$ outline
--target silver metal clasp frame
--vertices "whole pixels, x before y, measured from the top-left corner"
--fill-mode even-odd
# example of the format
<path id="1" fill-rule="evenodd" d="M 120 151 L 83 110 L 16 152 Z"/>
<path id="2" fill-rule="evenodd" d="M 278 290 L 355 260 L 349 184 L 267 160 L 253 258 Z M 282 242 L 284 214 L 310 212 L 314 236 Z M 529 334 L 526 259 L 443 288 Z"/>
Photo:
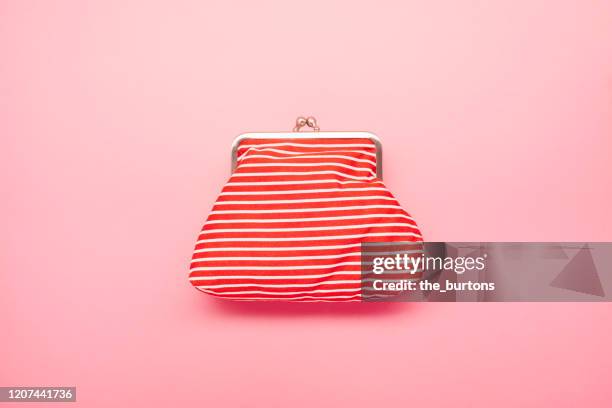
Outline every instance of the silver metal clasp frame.
<path id="1" fill-rule="evenodd" d="M 246 133 L 242 134 L 235 138 L 232 145 L 231 158 L 231 172 L 233 173 L 237 165 L 237 152 L 239 144 L 244 140 L 251 139 L 313 139 L 334 138 L 338 139 L 357 138 L 369 139 L 374 143 L 376 150 L 376 175 L 378 179 L 382 180 L 383 176 L 383 167 L 382 144 L 379 138 L 374 133 L 359 131 L 320 131 L 316 119 L 311 116 L 307 118 L 298 117 L 292 132 L 268 132 Z M 299 132 L 305 126 L 312 128 L 314 132 Z"/>

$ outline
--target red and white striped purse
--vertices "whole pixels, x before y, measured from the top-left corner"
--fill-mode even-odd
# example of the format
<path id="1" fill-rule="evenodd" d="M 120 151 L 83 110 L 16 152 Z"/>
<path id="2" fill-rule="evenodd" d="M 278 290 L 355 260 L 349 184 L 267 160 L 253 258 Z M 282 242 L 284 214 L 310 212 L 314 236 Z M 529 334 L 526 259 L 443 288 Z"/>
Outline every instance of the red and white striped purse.
<path id="1" fill-rule="evenodd" d="M 314 118 L 299 118 L 293 132 L 283 133 L 247 133 L 236 138 L 233 150 L 233 173 L 221 192 L 199 236 L 191 263 L 190 282 L 199 290 L 218 297 L 237 300 L 358 301 L 362 299 L 361 280 L 361 243 L 366 242 L 415 242 L 423 240 L 414 220 L 399 204 L 382 182 L 382 154 L 380 142 L 373 134 L 365 132 L 319 132 Z M 302 126 L 311 126 L 316 132 L 298 133 Z"/>

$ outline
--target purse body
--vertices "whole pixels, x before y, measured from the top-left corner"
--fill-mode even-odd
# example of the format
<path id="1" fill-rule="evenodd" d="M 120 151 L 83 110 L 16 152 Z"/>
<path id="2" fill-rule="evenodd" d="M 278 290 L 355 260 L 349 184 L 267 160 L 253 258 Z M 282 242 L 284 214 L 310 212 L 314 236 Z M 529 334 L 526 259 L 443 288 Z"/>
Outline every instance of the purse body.
<path id="1" fill-rule="evenodd" d="M 365 242 L 422 242 L 421 234 L 413 218 L 402 208 L 382 181 L 382 153 L 380 143 L 374 135 L 366 132 L 315 132 L 317 133 L 246 134 L 237 138 L 233 148 L 232 175 L 222 190 L 199 235 L 192 260 L 189 280 L 197 289 L 214 296 L 236 300 L 337 301 L 359 301 L 363 299 L 361 280 L 361 245 Z"/>

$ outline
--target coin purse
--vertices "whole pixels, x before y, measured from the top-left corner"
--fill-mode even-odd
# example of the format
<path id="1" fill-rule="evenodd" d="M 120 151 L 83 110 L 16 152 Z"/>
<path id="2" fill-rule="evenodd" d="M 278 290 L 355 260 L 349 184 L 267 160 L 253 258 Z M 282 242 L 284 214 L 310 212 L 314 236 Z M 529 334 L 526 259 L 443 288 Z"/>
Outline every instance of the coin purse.
<path id="1" fill-rule="evenodd" d="M 235 139 L 232 150 L 232 174 L 219 195 L 198 237 L 190 267 L 189 280 L 194 287 L 205 293 L 222 298 L 247 301 L 364 301 L 361 283 L 361 245 L 365 242 L 422 242 L 422 237 L 415 221 L 400 205 L 382 181 L 382 147 L 379 139 L 370 132 L 334 132 L 320 131 L 314 118 L 299 117 L 292 132 L 278 133 L 245 133 Z M 311 128 L 313 132 L 301 132 L 301 128 Z"/>

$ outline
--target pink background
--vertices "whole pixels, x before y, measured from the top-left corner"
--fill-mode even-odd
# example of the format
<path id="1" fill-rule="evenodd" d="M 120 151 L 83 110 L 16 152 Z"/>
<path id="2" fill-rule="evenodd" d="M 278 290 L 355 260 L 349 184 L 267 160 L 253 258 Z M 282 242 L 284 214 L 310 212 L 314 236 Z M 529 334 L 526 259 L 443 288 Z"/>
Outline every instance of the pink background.
<path id="1" fill-rule="evenodd" d="M 379 406 L 540 407 L 611 406 L 612 306 L 608 304 L 391 304 L 286 305 L 222 303 L 196 292 L 187 282 L 187 267 L 196 235 L 229 170 L 229 147 L 235 135 L 247 131 L 288 130 L 297 114 L 314 114 L 324 130 L 367 130 L 378 134 L 385 143 L 385 182 L 418 221 L 428 240 L 612 240 L 612 2 L 604 0 L 388 1 L 231 2 L 225 1 L 1 1 L 0 6 L 0 170 L 2 193 L 0 219 L 0 385 L 77 385 L 79 405 L 88 406 L 190 406 Z"/>

